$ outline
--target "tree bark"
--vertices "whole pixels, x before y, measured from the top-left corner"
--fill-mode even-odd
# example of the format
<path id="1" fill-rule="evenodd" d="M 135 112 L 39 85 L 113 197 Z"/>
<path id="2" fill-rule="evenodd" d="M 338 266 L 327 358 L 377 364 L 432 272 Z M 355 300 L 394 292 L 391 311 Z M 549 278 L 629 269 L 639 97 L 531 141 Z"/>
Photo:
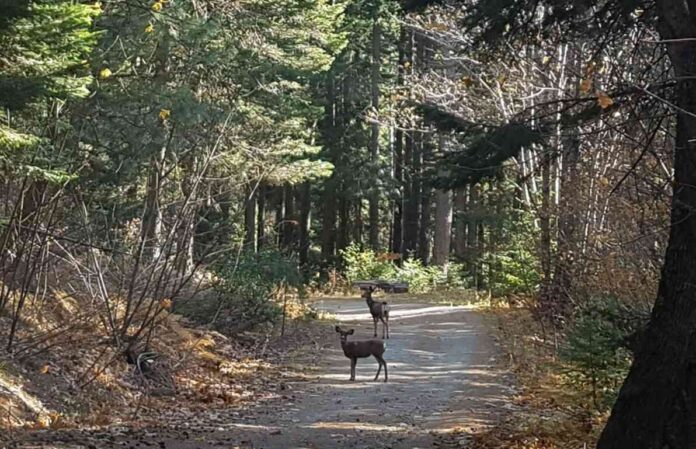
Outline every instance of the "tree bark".
<path id="1" fill-rule="evenodd" d="M 633 364 L 616 402 L 611 415 L 597 445 L 598 449 L 690 449 L 696 447 L 696 303 L 696 264 L 694 260 L 696 249 L 696 171 L 696 53 L 693 26 L 696 21 L 696 10 L 689 1 L 663 0 L 656 3 L 661 22 L 660 29 L 662 39 L 677 40 L 666 44 L 677 80 L 674 102 L 678 108 L 677 112 L 673 191 L 670 234 L 656 300 L 649 325 L 640 340 Z"/>
<path id="2" fill-rule="evenodd" d="M 337 193 L 336 189 L 337 177 L 335 173 L 324 183 L 324 190 L 322 194 L 321 223 L 322 221 L 321 234 L 321 248 L 322 260 L 327 261 L 333 258 L 336 253 L 336 222 L 337 218 L 336 197 Z M 337 118 L 336 113 L 337 109 L 335 69 L 332 66 L 327 75 L 327 101 L 325 106 L 324 115 L 323 131 L 324 137 L 324 145 L 328 151 L 330 160 L 333 162 L 337 170 L 339 169 L 338 160 L 338 156 L 335 151 L 336 122 Z"/>
<path id="3" fill-rule="evenodd" d="M 453 237 L 454 254 L 459 261 L 465 260 L 467 253 L 467 231 L 468 195 L 466 186 L 454 191 L 454 239 Z"/>
<path id="4" fill-rule="evenodd" d="M 376 115 L 374 116 L 371 125 L 371 133 L 369 142 L 372 170 L 376 180 L 379 181 L 380 164 L 379 157 L 379 148 L 380 126 L 378 118 L 379 108 L 380 91 L 381 43 L 381 29 L 379 21 L 379 8 L 380 2 L 375 2 L 372 15 L 372 42 L 371 65 L 371 103 L 372 113 Z M 379 212 L 379 182 L 374 182 L 370 185 L 369 206 L 369 243 L 371 248 L 376 251 L 379 250 L 380 245 L 379 238 L 380 233 Z"/>
<path id="5" fill-rule="evenodd" d="M 257 241 L 256 248 L 257 246 L 257 251 L 261 250 L 264 245 L 265 247 L 266 231 L 265 215 L 266 199 L 266 188 L 263 184 L 258 187 L 257 198 Z"/>
<path id="6" fill-rule="evenodd" d="M 479 251 L 478 228 L 479 216 L 481 208 L 479 204 L 480 190 L 480 185 L 471 185 L 469 188 L 469 209 L 467 225 L 467 246 L 468 250 L 466 259 L 470 276 L 475 279 L 478 273 L 477 266 L 479 256 L 478 249 Z"/>
<path id="7" fill-rule="evenodd" d="M 311 209 L 310 184 L 306 182 L 300 187 L 300 208 L 299 251 L 299 262 L 303 272 L 307 266 L 309 258 L 310 239 Z"/>
<path id="8" fill-rule="evenodd" d="M 245 238 L 244 243 L 246 251 L 256 252 L 256 246 L 257 238 L 256 231 L 257 203 L 256 199 L 257 191 L 250 188 L 246 191 L 245 206 Z"/>
<path id="9" fill-rule="evenodd" d="M 282 231 L 283 239 L 282 237 L 283 246 L 290 248 L 295 246 L 297 242 L 299 221 L 297 215 L 295 200 L 295 188 L 291 185 L 286 185 L 284 188 L 283 198 L 285 214 L 283 218 Z"/>
<path id="10" fill-rule="evenodd" d="M 444 267 L 446 269 L 449 258 L 451 238 L 452 214 L 452 196 L 450 191 L 437 190 L 435 196 L 436 205 L 435 208 L 435 226 L 433 256 L 433 264 Z"/>

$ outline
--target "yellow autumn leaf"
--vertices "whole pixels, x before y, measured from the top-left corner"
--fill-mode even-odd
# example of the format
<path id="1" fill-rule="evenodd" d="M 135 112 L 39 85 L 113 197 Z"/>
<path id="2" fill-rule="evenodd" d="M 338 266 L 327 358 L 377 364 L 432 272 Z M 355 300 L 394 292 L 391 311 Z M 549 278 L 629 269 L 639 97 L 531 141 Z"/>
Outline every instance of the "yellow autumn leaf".
<path id="1" fill-rule="evenodd" d="M 145 29 L 144 28 L 145 33 L 152 33 L 154 31 L 154 27 L 152 23 L 149 23 Z"/>
<path id="2" fill-rule="evenodd" d="M 159 118 L 164 121 L 168 120 L 170 118 L 171 112 L 169 109 L 161 109 L 159 113 Z"/>
<path id="3" fill-rule="evenodd" d="M 497 80 L 501 87 L 504 85 L 507 79 L 508 78 L 504 75 L 500 75 Z"/>
<path id="4" fill-rule="evenodd" d="M 163 6 L 162 2 L 158 1 L 159 2 L 155 2 L 152 6 L 152 10 L 157 12 L 161 11 Z"/>
<path id="5" fill-rule="evenodd" d="M 409 61 L 405 61 L 403 65 L 403 67 L 407 69 L 411 66 L 411 62 Z"/>
<path id="6" fill-rule="evenodd" d="M 545 65 L 550 62 L 551 58 L 550 56 L 546 55 L 542 58 L 542 64 Z"/>
<path id="7" fill-rule="evenodd" d="M 50 369 L 49 365 L 44 365 L 44 366 L 39 369 L 41 370 L 39 370 L 41 374 L 48 374 L 50 370 Z"/>
<path id="8" fill-rule="evenodd" d="M 614 102 L 612 98 L 608 96 L 605 92 L 601 91 L 597 91 L 597 100 L 599 105 L 602 109 L 606 109 L 614 104 Z"/>
<path id="9" fill-rule="evenodd" d="M 103 68 L 99 73 L 99 77 L 102 79 L 106 79 L 110 77 L 112 74 L 111 70 L 108 68 Z"/>
<path id="10" fill-rule="evenodd" d="M 583 79 L 580 83 L 580 89 L 581 93 L 585 94 L 589 93 L 592 88 L 593 82 L 591 78 L 585 78 L 587 79 Z"/>
<path id="11" fill-rule="evenodd" d="M 160 307 L 163 309 L 170 309 L 172 305 L 172 300 L 168 298 L 167 298 L 160 300 Z"/>

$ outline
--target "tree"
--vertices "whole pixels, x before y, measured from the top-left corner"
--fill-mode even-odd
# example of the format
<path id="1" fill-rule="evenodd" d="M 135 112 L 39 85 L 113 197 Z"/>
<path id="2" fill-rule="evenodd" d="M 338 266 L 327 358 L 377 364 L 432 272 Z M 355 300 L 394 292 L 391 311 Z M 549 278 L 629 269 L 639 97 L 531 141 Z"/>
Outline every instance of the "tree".
<path id="1" fill-rule="evenodd" d="M 598 4 L 586 2 L 530 2 L 515 0 L 505 0 L 494 2 L 479 2 L 474 5 L 468 24 L 486 24 L 481 37 L 493 39 L 497 36 L 525 38 L 540 30 L 544 32 L 556 26 L 562 28 L 566 38 L 593 38 L 592 43 L 599 48 L 641 26 L 655 27 L 659 32 L 670 58 L 674 76 L 670 83 L 675 89 L 665 91 L 675 117 L 674 194 L 672 204 L 670 235 L 656 301 L 649 324 L 635 353 L 633 364 L 598 444 L 598 448 L 692 448 L 696 440 L 692 431 L 695 421 L 696 392 L 692 378 L 694 331 L 696 324 L 696 304 L 693 300 L 696 282 L 696 268 L 688 261 L 696 252 L 696 217 L 691 212 L 696 205 L 696 195 L 691 187 L 696 180 L 695 124 L 696 98 L 693 79 L 696 44 L 693 39 L 694 12 L 689 4 L 670 0 L 658 0 L 654 2 L 632 1 L 605 1 Z M 599 108 L 604 109 L 611 107 L 610 101 L 600 92 L 598 96 Z M 584 110 L 585 117 L 597 117 L 597 107 Z M 540 21 L 535 15 L 542 9 L 546 12 Z"/>

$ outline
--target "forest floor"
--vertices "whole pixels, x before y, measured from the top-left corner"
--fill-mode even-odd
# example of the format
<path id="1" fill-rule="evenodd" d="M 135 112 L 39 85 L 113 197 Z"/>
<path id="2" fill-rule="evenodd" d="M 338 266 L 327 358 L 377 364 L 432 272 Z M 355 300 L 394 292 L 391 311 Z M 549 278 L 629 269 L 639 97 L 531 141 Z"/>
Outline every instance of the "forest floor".
<path id="1" fill-rule="evenodd" d="M 293 361 L 306 376 L 287 381 L 287 394 L 272 400 L 244 408 L 213 409 L 194 413 L 183 403 L 179 411 L 167 411 L 156 424 L 86 429 L 43 430 L 15 434 L 7 446 L 15 448 L 142 448 L 149 447 L 174 449 L 247 448 L 283 449 L 298 448 L 385 448 L 468 447 L 469 435 L 483 431 L 511 412 L 512 380 L 497 361 L 498 348 L 482 313 L 471 307 L 456 307 L 391 298 L 391 334 L 385 355 L 389 368 L 389 383 L 372 382 L 378 364 L 372 359 L 358 361 L 356 382 L 349 382 L 349 362 L 342 353 L 332 323 L 321 321 L 320 344 L 308 348 Z M 356 338 L 366 338 L 372 335 L 372 323 L 363 300 L 355 299 L 324 299 L 315 304 L 319 310 L 332 314 L 343 326 L 356 329 Z"/>

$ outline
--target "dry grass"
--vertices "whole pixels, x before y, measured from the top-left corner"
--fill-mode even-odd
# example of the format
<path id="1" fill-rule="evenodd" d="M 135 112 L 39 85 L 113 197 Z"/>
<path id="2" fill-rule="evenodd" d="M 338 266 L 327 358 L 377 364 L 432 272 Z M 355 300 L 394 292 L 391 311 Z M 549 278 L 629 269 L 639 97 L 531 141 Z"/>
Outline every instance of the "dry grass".
<path id="1" fill-rule="evenodd" d="M 593 412 L 586 408 L 585 393 L 572 390 L 563 374 L 565 368 L 557 358 L 553 335 L 545 335 L 542 329 L 532 318 L 527 309 L 498 307 L 490 309 L 489 316 L 494 323 L 500 343 L 507 355 L 510 367 L 516 376 L 522 392 L 513 399 L 517 408 L 514 413 L 494 428 L 473 438 L 470 449 L 584 449 L 593 447 L 606 419 L 606 415 Z"/>

